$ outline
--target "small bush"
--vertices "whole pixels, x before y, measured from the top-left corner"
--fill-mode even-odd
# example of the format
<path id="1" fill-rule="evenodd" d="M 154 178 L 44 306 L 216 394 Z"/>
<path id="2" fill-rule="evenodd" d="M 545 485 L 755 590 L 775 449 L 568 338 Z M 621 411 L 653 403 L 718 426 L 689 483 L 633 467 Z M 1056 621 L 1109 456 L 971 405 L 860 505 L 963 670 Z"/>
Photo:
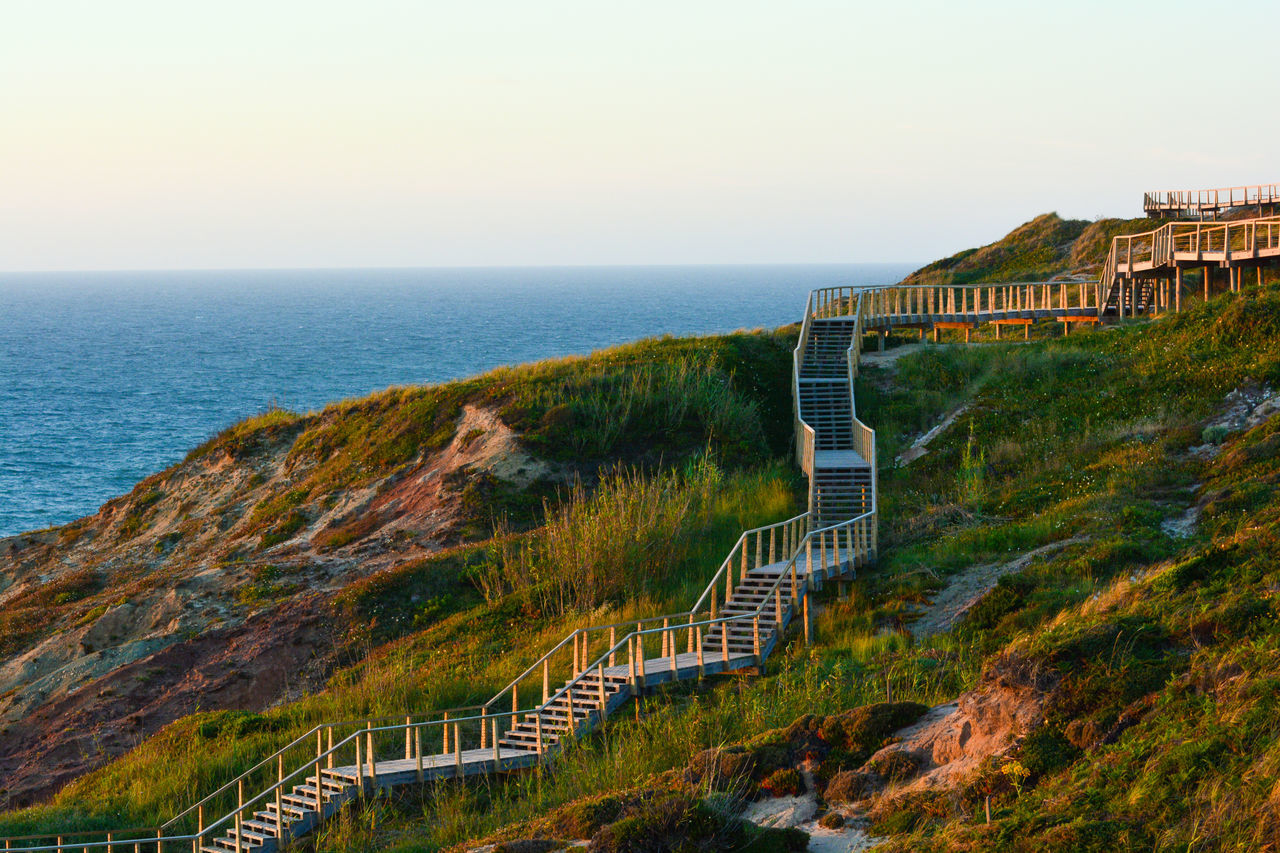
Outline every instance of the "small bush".
<path id="1" fill-rule="evenodd" d="M 804 790 L 804 785 L 800 774 L 795 768 L 784 768 L 775 771 L 768 776 L 761 785 L 761 790 L 774 797 L 793 796 L 801 794 Z"/>

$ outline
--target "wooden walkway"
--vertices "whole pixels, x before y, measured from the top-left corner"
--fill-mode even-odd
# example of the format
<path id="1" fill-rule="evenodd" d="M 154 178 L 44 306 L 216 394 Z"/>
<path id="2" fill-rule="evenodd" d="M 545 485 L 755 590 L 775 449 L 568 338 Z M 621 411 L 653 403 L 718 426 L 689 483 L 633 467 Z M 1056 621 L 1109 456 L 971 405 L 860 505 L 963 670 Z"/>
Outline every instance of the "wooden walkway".
<path id="1" fill-rule="evenodd" d="M 1108 294 L 1102 303 L 1104 312 L 1122 317 L 1160 309 L 1180 310 L 1185 289 L 1184 274 L 1186 270 L 1200 268 L 1205 299 L 1209 298 L 1216 271 L 1225 269 L 1229 290 L 1238 292 L 1244 285 L 1246 276 L 1252 271 L 1261 285 L 1264 268 L 1280 260 L 1280 215 L 1218 223 L 1186 222 L 1170 223 L 1152 231 L 1114 237 L 1099 285 Z"/>
<path id="2" fill-rule="evenodd" d="M 1280 183 L 1201 190 L 1149 192 L 1144 194 L 1143 204 L 1144 212 L 1151 218 L 1193 218 L 1203 220 L 1206 216 L 1215 220 L 1220 213 L 1230 210 L 1257 206 L 1259 217 L 1266 212 L 1274 215 L 1280 198 Z"/>
<path id="3" fill-rule="evenodd" d="M 634 705 L 636 714 L 645 694 L 663 685 L 732 673 L 758 673 L 796 624 L 806 643 L 811 636 L 810 594 L 834 579 L 842 582 L 877 556 L 874 433 L 854 415 L 853 386 L 862 339 L 861 295 L 852 296 L 850 316 L 833 323 L 818 317 L 814 309 L 825 297 L 811 294 L 794 357 L 795 422 L 799 461 L 810 476 L 809 510 L 793 518 L 743 532 L 690 610 L 631 622 L 578 629 L 551 648 L 484 705 L 423 714 L 324 723 L 313 728 L 158 827 L 4 839 L 6 851 L 55 851 L 269 853 L 310 833 L 348 802 L 381 790 L 492 773 L 518 771 L 555 758 L 566 741 L 596 731 L 610 717 Z"/>

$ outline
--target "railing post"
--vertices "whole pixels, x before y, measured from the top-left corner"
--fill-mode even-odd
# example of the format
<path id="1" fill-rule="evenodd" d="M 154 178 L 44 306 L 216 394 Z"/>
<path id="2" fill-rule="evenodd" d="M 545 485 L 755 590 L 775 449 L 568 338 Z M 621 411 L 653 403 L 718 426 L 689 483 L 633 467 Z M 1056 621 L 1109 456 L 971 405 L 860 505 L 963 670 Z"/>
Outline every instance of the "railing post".
<path id="1" fill-rule="evenodd" d="M 600 724 L 603 725 L 607 709 L 607 702 L 604 672 L 604 667 L 602 663 L 597 666 L 600 718 Z M 673 672 L 674 670 L 674 657 L 673 659 Z"/>
<path id="2" fill-rule="evenodd" d="M 791 583 L 791 607 L 795 609 L 798 605 L 799 593 L 799 587 L 796 567 L 793 560 L 790 565 Z"/>
<path id="3" fill-rule="evenodd" d="M 644 648 L 644 637 L 642 633 L 642 623 L 637 623 L 637 627 L 635 636 L 639 659 L 638 666 L 639 685 L 642 690 L 646 687 L 646 658 Z"/>
<path id="4" fill-rule="evenodd" d="M 759 621 L 759 615 L 753 616 L 753 640 L 754 662 L 757 670 L 761 670 L 763 662 L 761 646 L 761 641 Z"/>
<path id="5" fill-rule="evenodd" d="M 488 732 L 486 708 L 482 707 L 480 713 L 480 741 L 479 748 L 483 750 L 487 747 L 487 732 Z"/>
<path id="6" fill-rule="evenodd" d="M 806 646 L 810 645 L 811 639 L 810 605 L 809 602 L 810 596 L 806 593 L 803 598 L 804 641 Z"/>
<path id="7" fill-rule="evenodd" d="M 444 722 L 442 738 L 442 754 L 447 754 L 449 751 L 449 733 L 448 729 L 449 713 L 450 712 L 446 711 L 443 714 L 443 722 Z"/>
<path id="8" fill-rule="evenodd" d="M 354 739 L 355 749 L 355 765 L 357 772 L 357 784 L 359 796 L 363 797 L 365 793 L 363 756 L 361 742 L 361 738 L 358 731 Z"/>
<path id="9" fill-rule="evenodd" d="M 608 660 L 608 664 L 611 668 L 616 665 L 616 653 L 614 650 L 616 646 L 616 626 L 610 626 L 609 633 L 609 644 L 610 650 Z"/>
<path id="10" fill-rule="evenodd" d="M 275 789 L 275 802 L 277 811 L 278 833 L 282 841 L 286 825 L 283 809 L 282 793 L 283 781 L 283 758 L 281 754 L 278 758 L 278 770 L 277 783 Z M 318 813 L 323 813 L 323 804 L 319 779 L 317 779 L 316 791 L 317 809 Z"/>
<path id="11" fill-rule="evenodd" d="M 627 645 L 629 673 L 629 693 L 633 697 L 638 695 L 637 669 L 636 665 L 635 644 L 636 638 L 633 636 L 628 639 Z"/>
<path id="12" fill-rule="evenodd" d="M 415 773 L 417 782 L 421 784 L 424 780 L 423 757 L 421 742 L 421 726 L 416 726 L 414 730 Z"/>
<path id="13" fill-rule="evenodd" d="M 369 764 L 371 781 L 373 788 L 376 792 L 378 785 L 378 778 L 376 756 L 376 750 L 374 744 L 373 728 L 371 720 L 367 724 L 366 734 L 367 742 L 367 753 Z"/>
<path id="14" fill-rule="evenodd" d="M 406 714 L 405 721 L 404 744 L 404 757 L 407 761 L 412 758 L 411 741 L 411 717 Z"/>
<path id="15" fill-rule="evenodd" d="M 455 722 L 454 727 L 454 735 L 455 757 L 456 778 L 461 778 L 465 775 L 462 757 L 460 723 Z M 376 775 L 375 777 L 375 786 L 376 784 Z"/>
<path id="16" fill-rule="evenodd" d="M 698 678 L 701 679 L 705 677 L 705 672 L 704 653 L 702 637 L 702 625 L 696 626 L 696 644 L 697 666 Z"/>

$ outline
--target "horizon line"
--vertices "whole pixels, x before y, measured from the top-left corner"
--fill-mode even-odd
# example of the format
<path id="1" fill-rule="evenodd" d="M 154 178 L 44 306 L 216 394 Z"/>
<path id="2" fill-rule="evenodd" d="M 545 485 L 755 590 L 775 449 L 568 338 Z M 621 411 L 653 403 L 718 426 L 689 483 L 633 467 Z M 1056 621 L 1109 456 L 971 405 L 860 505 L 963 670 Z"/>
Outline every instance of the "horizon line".
<path id="1" fill-rule="evenodd" d="M 280 266 L 176 267 L 67 268 L 57 269 L 0 269 L 0 276 L 23 275 L 166 273 L 276 272 L 451 270 L 540 269 L 645 269 L 695 267 L 798 267 L 841 266 L 900 266 L 918 264 L 922 266 L 932 261 L 902 260 L 879 260 L 875 261 L 812 261 L 641 263 L 581 263 L 394 265 Z"/>

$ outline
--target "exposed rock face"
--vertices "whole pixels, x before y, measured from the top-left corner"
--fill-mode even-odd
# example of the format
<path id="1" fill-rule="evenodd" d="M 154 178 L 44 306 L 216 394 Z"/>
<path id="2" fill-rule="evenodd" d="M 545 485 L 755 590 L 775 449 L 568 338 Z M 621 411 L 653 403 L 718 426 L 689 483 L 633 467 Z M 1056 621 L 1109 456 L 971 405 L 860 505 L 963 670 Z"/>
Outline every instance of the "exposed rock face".
<path id="1" fill-rule="evenodd" d="M 457 540 L 465 485 L 479 471 L 517 488 L 556 472 L 521 448 L 514 433 L 486 408 L 464 406 L 452 441 L 438 451 L 425 451 L 387 476 L 324 494 L 305 493 L 285 506 L 297 515 L 291 529 L 255 510 L 295 488 L 308 472 L 290 453 L 299 427 L 265 430 L 250 447 L 218 447 L 143 481 L 130 494 L 106 503 L 96 514 L 60 528 L 0 539 L 0 757 L 1 797 L 13 806 L 28 803 L 54 791 L 74 776 L 115 757 L 167 723 L 195 709 L 263 709 L 329 671 L 337 652 L 321 618 L 331 597 L 348 582 L 429 554 Z"/>
<path id="2" fill-rule="evenodd" d="M 919 769 L 919 775 L 906 784 L 886 792 L 876 803 L 873 813 L 892 810 L 897 797 L 929 788 L 952 787 L 979 767 L 985 757 L 1003 755 L 1043 723 L 1045 702 L 1055 682 L 1053 677 L 1014 654 L 1000 655 L 988 668 L 978 688 L 959 697 L 957 701 L 934 707 L 916 723 L 896 733 L 901 740 L 880 750 L 867 762 L 866 769 L 892 764 L 894 753 L 909 755 Z"/>

